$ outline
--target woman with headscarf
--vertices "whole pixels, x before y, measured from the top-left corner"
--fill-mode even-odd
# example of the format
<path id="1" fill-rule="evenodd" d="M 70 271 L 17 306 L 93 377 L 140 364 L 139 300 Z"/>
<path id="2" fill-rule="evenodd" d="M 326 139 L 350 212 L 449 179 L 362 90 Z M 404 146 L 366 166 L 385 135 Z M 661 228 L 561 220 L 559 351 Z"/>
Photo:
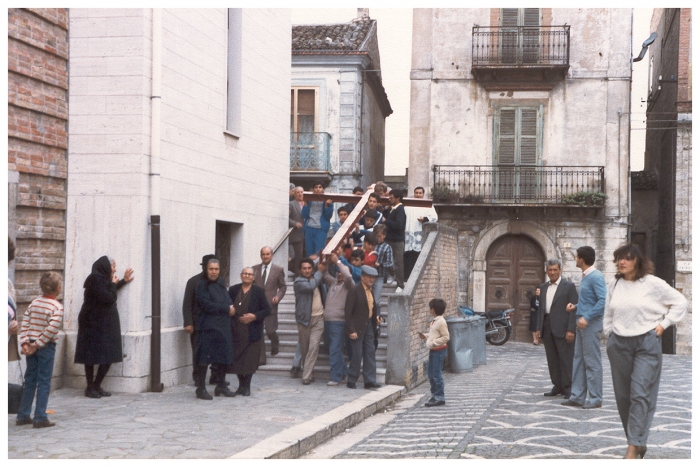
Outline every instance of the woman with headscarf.
<path id="1" fill-rule="evenodd" d="M 235 312 L 231 320 L 233 337 L 234 361 L 229 367 L 227 372 L 237 374 L 239 381 L 239 386 L 236 393 L 245 396 L 250 396 L 250 386 L 253 374 L 257 371 L 258 367 L 264 320 L 272 312 L 263 288 L 253 284 L 255 276 L 252 268 L 247 267 L 241 271 L 241 283 L 231 286 L 229 290 L 229 295 L 233 301 Z"/>
<path id="2" fill-rule="evenodd" d="M 607 346 L 617 407 L 628 442 L 625 459 L 643 458 L 647 450 L 646 444 L 656 406 L 662 367 L 662 352 L 661 337 L 665 329 L 681 321 L 687 310 L 687 299 L 663 280 L 653 275 L 653 266 L 635 244 L 625 244 L 613 253 L 618 272 L 609 290 L 603 322 L 603 333 L 608 337 Z"/>
<path id="3" fill-rule="evenodd" d="M 116 261 L 106 256 L 102 256 L 93 264 L 91 273 L 84 282 L 84 301 L 78 319 L 79 325 L 74 362 L 84 364 L 87 383 L 85 397 L 96 398 L 111 396 L 109 392 L 102 389 L 101 385 L 112 363 L 122 362 L 122 340 L 119 316 L 117 308 L 117 291 L 133 280 L 133 269 L 127 268 L 124 274 L 123 279 L 119 280 L 116 274 Z M 94 365 L 99 365 L 96 376 L 94 376 Z"/>

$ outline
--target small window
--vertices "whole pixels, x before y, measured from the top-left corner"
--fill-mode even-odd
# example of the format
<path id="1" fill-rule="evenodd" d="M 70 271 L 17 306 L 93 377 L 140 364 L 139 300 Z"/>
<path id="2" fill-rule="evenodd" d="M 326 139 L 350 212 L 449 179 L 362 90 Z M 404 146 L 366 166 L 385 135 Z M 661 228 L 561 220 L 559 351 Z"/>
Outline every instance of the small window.
<path id="1" fill-rule="evenodd" d="M 242 94 L 241 90 L 242 26 L 242 9 L 228 9 L 228 40 L 227 63 L 227 111 L 226 132 L 236 137 L 240 137 L 241 131 L 241 106 Z"/>
<path id="2" fill-rule="evenodd" d="M 317 97 L 318 95 L 317 88 L 295 87 L 291 91 L 291 108 L 290 131 L 293 133 L 314 133 L 318 131 L 318 126 L 317 111 L 318 106 Z"/>

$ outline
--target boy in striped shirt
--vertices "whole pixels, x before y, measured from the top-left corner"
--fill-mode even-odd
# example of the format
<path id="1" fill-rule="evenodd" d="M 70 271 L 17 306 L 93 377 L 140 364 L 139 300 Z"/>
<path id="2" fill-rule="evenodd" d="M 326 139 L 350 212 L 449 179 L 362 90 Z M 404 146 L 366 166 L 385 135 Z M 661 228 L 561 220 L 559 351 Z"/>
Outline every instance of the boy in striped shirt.
<path id="1" fill-rule="evenodd" d="M 60 292 L 62 283 L 60 274 L 52 271 L 43 274 L 40 280 L 40 285 L 43 295 L 31 302 L 23 317 L 20 332 L 20 339 L 21 353 L 27 356 L 27 368 L 25 374 L 25 387 L 21 404 L 17 414 L 16 425 L 22 425 L 33 423 L 33 428 L 55 427 L 55 423 L 49 421 L 46 414 L 51 384 L 57 337 L 58 332 L 62 324 L 63 318 L 63 306 L 56 299 Z M 29 416 L 36 391 L 36 405 L 33 419 Z"/>

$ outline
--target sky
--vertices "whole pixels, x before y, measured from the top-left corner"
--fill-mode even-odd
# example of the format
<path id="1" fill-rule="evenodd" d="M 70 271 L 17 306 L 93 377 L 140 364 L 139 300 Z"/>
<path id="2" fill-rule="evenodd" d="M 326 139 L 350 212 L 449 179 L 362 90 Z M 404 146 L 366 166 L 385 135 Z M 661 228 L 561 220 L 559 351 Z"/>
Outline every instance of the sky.
<path id="1" fill-rule="evenodd" d="M 373 8 L 369 7 L 370 18 L 377 20 L 378 34 L 383 83 L 394 113 L 386 119 L 386 146 L 385 175 L 404 175 L 408 164 L 410 92 L 410 69 L 412 36 L 412 8 Z M 634 64 L 633 73 L 631 150 L 632 156 L 632 171 L 643 170 L 645 130 L 643 130 L 648 80 L 648 54 L 643 60 Z M 342 23 L 348 22 L 357 16 L 357 8 L 320 9 L 316 8 L 293 8 L 292 13 L 292 24 L 309 24 Z M 635 8 L 633 16 L 633 46 L 632 55 L 636 57 L 641 49 L 641 44 L 650 35 L 651 8 Z"/>

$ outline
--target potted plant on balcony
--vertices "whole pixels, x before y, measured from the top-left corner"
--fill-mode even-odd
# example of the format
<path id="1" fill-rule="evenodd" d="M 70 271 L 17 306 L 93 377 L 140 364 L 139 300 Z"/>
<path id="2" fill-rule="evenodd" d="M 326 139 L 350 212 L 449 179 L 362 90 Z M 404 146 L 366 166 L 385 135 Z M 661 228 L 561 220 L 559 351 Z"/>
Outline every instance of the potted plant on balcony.
<path id="1" fill-rule="evenodd" d="M 459 193 L 455 190 L 451 188 L 448 184 L 436 184 L 431 191 L 431 195 L 432 199 L 436 202 L 441 202 L 456 203 L 459 198 Z"/>
<path id="2" fill-rule="evenodd" d="M 605 201 L 607 198 L 607 194 L 602 192 L 596 191 L 592 192 L 580 191 L 566 196 L 562 198 L 562 204 L 571 205 L 576 205 L 584 207 L 601 207 L 605 205 Z"/>

